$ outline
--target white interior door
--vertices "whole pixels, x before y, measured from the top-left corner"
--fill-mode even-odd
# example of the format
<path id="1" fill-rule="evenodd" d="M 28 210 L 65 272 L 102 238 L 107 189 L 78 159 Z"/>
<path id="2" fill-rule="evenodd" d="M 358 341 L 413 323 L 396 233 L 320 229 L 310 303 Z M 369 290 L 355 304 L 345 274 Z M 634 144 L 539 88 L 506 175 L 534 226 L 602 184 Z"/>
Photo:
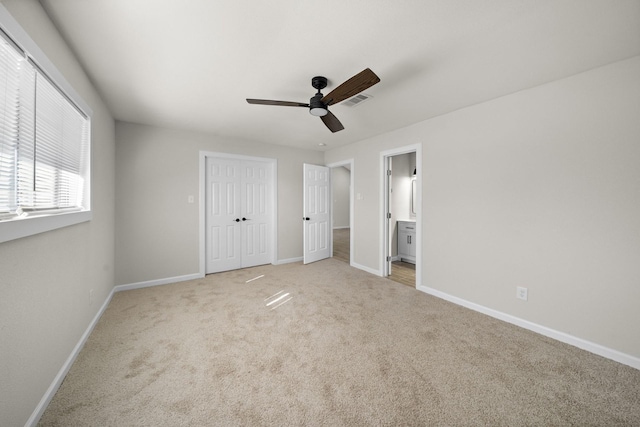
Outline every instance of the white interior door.
<path id="1" fill-rule="evenodd" d="M 240 173 L 239 162 L 235 160 L 207 157 L 206 162 L 206 232 L 206 274 L 211 273 L 241 268 L 241 241 L 240 202 L 239 196 L 240 190 Z"/>
<path id="2" fill-rule="evenodd" d="M 272 164 L 254 161 L 243 161 L 241 165 L 242 197 L 241 209 L 242 245 L 242 268 L 270 263 L 271 262 L 272 208 L 273 200 L 270 187 L 272 170 Z"/>
<path id="3" fill-rule="evenodd" d="M 303 201 L 303 243 L 304 247 L 303 256 L 305 264 L 327 258 L 331 256 L 330 244 L 331 240 L 331 216 L 330 191 L 331 187 L 330 174 L 330 169 L 327 167 L 308 164 L 303 164 L 303 186 L 304 190 Z"/>

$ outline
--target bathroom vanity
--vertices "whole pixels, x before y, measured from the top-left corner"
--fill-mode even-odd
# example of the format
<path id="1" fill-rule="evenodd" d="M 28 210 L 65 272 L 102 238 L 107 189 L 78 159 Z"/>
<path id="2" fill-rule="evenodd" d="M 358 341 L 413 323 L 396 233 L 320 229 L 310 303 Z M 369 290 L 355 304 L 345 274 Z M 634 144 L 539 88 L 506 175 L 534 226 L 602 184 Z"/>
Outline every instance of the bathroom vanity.
<path id="1" fill-rule="evenodd" d="M 415 244 L 416 240 L 416 231 L 415 220 L 397 220 L 398 240 L 398 246 L 397 250 L 399 259 L 403 261 L 415 264 L 416 258 L 416 248 Z"/>

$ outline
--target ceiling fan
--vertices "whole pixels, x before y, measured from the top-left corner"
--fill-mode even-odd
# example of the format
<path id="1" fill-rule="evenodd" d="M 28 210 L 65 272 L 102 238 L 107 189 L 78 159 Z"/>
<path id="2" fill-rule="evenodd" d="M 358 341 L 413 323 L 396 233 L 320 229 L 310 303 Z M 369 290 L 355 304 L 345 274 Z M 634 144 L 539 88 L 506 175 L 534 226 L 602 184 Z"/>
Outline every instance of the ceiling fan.
<path id="1" fill-rule="evenodd" d="M 310 115 L 319 116 L 326 126 L 334 133 L 345 128 L 338 119 L 328 110 L 328 106 L 335 104 L 352 97 L 378 83 L 380 79 L 374 72 L 367 68 L 349 79 L 338 86 L 326 95 L 319 92 L 327 86 L 327 78 L 320 76 L 312 77 L 312 85 L 318 92 L 310 99 L 309 103 L 255 99 L 246 99 L 248 103 L 253 104 L 281 106 L 304 107 L 309 109 Z"/>

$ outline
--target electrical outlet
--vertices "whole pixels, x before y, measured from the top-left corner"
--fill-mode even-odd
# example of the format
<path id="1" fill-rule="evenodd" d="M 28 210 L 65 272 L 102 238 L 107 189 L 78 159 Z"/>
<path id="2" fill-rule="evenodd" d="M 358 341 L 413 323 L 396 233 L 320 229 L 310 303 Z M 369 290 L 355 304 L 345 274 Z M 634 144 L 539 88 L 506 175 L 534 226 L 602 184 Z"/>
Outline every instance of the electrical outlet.
<path id="1" fill-rule="evenodd" d="M 526 301 L 528 298 L 528 288 L 522 287 L 517 287 L 517 291 L 516 296 L 518 299 L 521 299 Z"/>

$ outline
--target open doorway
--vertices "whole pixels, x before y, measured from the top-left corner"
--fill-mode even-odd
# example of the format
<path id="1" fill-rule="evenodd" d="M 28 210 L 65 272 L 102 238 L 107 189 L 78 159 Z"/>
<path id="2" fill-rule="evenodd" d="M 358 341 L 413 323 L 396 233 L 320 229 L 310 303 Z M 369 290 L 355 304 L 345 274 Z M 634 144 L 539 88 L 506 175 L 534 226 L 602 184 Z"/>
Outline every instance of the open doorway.
<path id="1" fill-rule="evenodd" d="M 352 256 L 352 205 L 352 200 L 353 160 L 329 165 L 331 169 L 332 197 L 332 256 L 338 260 L 351 264 Z"/>
<path id="2" fill-rule="evenodd" d="M 384 240 L 384 276 L 394 281 L 416 288 L 419 283 L 418 279 L 420 267 L 420 224 L 418 176 L 419 168 L 419 147 L 405 147 L 383 153 L 384 199 L 383 215 L 384 219 L 384 228 L 383 232 Z"/>

